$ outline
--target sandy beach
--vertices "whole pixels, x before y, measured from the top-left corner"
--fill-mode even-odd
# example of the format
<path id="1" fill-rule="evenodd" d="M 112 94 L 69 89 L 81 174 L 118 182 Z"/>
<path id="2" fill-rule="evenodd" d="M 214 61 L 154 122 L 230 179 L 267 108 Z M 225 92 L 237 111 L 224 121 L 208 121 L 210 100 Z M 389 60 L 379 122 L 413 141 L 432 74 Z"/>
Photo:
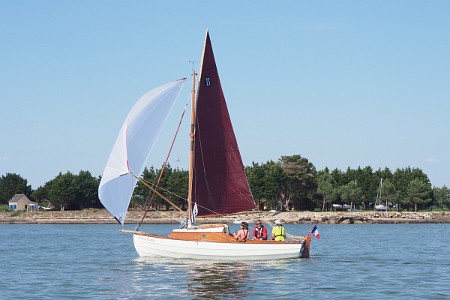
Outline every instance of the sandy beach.
<path id="1" fill-rule="evenodd" d="M 265 212 L 251 212 L 235 215 L 231 215 L 212 218 L 199 218 L 197 223 L 233 223 L 242 220 L 252 222 L 257 219 L 260 219 L 267 223 L 274 222 L 274 220 L 279 219 L 286 224 L 347 224 L 414 223 L 450 223 L 450 212 L 377 212 L 373 211 L 355 212 L 342 211 L 336 212 L 319 212 L 299 211 L 277 212 L 263 211 Z M 0 212 L 0 224 L 103 224 L 116 223 L 115 219 L 104 209 L 87 209 L 79 211 L 43 211 L 21 212 Z M 185 217 L 185 213 L 174 211 L 150 211 L 146 217 L 143 223 L 168 223 L 179 224 Z M 139 222 L 143 215 L 143 211 L 128 211 L 126 223 L 131 224 L 135 224 Z"/>

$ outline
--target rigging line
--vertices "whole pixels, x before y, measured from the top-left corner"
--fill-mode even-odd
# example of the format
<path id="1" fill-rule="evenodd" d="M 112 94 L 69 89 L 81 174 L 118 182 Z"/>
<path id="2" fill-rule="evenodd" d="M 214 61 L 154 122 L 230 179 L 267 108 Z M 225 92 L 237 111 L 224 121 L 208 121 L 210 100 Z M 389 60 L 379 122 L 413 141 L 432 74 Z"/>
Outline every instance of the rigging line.
<path id="1" fill-rule="evenodd" d="M 209 184 L 207 176 L 207 173 L 205 164 L 204 155 L 201 136 L 200 124 L 199 124 L 197 116 L 195 117 L 197 118 L 196 125 L 196 132 L 198 129 L 198 136 L 196 133 L 196 138 L 198 139 L 200 148 L 201 160 L 203 171 L 204 178 L 206 186 L 208 196 L 207 198 L 212 206 L 214 206 L 214 209 L 217 209 L 216 203 L 214 202 Z M 256 202 L 252 194 L 251 195 L 251 190 L 250 192 L 253 203 L 255 208 L 257 207 Z M 250 188 L 247 177 L 247 176 L 244 170 L 244 175 L 248 186 L 250 190 Z M 224 215 L 223 214 L 219 214 L 213 211 L 214 210 L 207 209 L 207 210 L 220 216 Z M 239 149 L 235 151 L 239 152 Z"/>
<path id="2" fill-rule="evenodd" d="M 184 116 L 186 111 L 187 105 L 188 104 L 186 104 L 183 111 L 181 116 L 174 136 L 169 150 L 162 168 L 157 182 L 153 191 L 152 197 L 147 206 L 144 214 L 136 229 L 136 231 L 138 231 L 143 222 L 152 203 L 155 197 L 156 192 L 157 194 L 157 189 L 161 179 L 169 158 L 178 133 Z M 181 211 L 177 206 L 172 203 L 166 198 L 166 199 L 165 200 Z M 163 199 L 165 198 L 160 194 L 159 194 Z M 147 186 L 152 189 L 148 184 Z"/>
<path id="3" fill-rule="evenodd" d="M 218 217 L 223 216 L 227 216 L 240 215 L 244 212 L 230 213 L 219 213 L 214 211 L 199 204 L 196 204 L 200 207 L 206 210 L 207 210 L 213 214 L 214 214 Z M 255 213 L 259 213 L 262 211 L 247 211 L 244 213 L 249 214 Z M 203 218 L 211 216 L 212 215 L 205 215 L 201 216 L 197 216 L 197 218 Z"/>
<path id="4" fill-rule="evenodd" d="M 198 207 L 202 208 L 212 213 L 213 214 L 218 217 L 223 216 L 238 215 L 242 213 L 230 213 L 222 214 L 224 213 L 219 213 L 201 205 L 197 203 Z M 203 218 L 211 216 L 212 215 L 206 215 L 202 216 L 197 216 L 197 218 Z M 259 213 L 259 211 L 248 211 L 250 212 L 245 212 L 248 213 Z"/>
<path id="5" fill-rule="evenodd" d="M 207 178 L 206 167 L 204 163 L 204 157 L 202 144 L 201 135 L 200 124 L 199 126 L 198 117 L 196 122 L 197 126 L 196 126 L 199 133 L 196 137 L 198 138 L 199 142 L 201 157 L 202 158 L 201 160 L 203 169 L 203 173 L 207 190 L 208 194 L 208 198 L 216 210 L 217 208 L 214 201 L 213 201 L 211 192 Z M 215 212 L 213 211 L 209 210 L 212 212 Z"/>
<path id="6" fill-rule="evenodd" d="M 220 214 L 212 210 L 197 203 L 198 207 L 202 208 L 218 216 L 224 216 L 224 214 Z M 201 216 L 198 217 L 201 218 Z"/>
<path id="7" fill-rule="evenodd" d="M 174 196 L 186 202 L 188 200 L 182 196 L 170 191 L 167 189 L 163 188 L 159 186 L 158 189 L 166 192 L 169 194 Z M 148 184 L 155 188 L 156 186 L 156 184 L 151 182 L 144 179 L 141 180 L 144 181 Z"/>
<path id="8" fill-rule="evenodd" d="M 180 211 L 182 211 L 182 209 L 180 208 L 171 201 L 166 197 L 165 197 L 155 189 L 153 188 L 140 178 L 134 174 L 132 173 L 131 173 L 134 177 L 150 189 L 156 194 L 159 196 L 164 200 L 171 204 L 175 208 Z"/>
<path id="9" fill-rule="evenodd" d="M 189 96 L 185 104 L 185 107 L 181 116 L 179 124 L 174 138 L 175 139 L 177 134 L 183 118 L 187 107 L 189 104 Z M 186 203 L 187 201 L 187 199 L 181 196 L 169 191 L 166 189 L 159 187 L 159 189 L 160 189 L 185 201 Z M 151 194 L 149 194 L 146 198 L 145 205 L 147 208 L 147 205 L 149 206 L 152 204 L 153 196 L 152 197 L 152 201 L 151 199 L 150 204 L 148 204 Z M 142 180 L 143 180 L 155 187 L 158 188 L 158 185 L 159 181 L 155 184 L 142 178 Z M 178 162 L 180 161 L 178 157 L 177 163 Z M 173 141 L 172 144 L 171 149 L 173 145 Z"/>

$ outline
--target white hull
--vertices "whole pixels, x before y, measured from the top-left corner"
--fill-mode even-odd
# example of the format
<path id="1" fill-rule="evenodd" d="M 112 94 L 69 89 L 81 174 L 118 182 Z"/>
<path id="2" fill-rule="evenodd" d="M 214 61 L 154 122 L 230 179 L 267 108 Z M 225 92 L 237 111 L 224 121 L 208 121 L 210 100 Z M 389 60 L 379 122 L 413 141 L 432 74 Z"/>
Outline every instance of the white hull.
<path id="1" fill-rule="evenodd" d="M 295 243 L 278 243 L 274 242 L 258 243 L 236 242 L 222 242 L 200 241 L 194 241 L 173 239 L 162 236 L 149 235 L 138 233 L 134 233 L 133 238 L 135 247 L 138 254 L 143 257 L 160 257 L 181 258 L 207 260 L 225 260 L 230 261 L 253 260 L 265 260 L 280 259 L 297 258 L 301 257 L 303 244 L 299 242 Z"/>

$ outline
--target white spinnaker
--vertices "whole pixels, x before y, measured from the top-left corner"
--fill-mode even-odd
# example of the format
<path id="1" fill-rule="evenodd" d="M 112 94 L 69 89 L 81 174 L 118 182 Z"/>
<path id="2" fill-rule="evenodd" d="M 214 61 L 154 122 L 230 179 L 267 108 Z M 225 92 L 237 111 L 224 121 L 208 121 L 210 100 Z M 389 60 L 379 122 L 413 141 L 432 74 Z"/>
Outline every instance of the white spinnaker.
<path id="1" fill-rule="evenodd" d="M 182 86 L 186 79 L 181 79 L 151 90 L 140 98 L 131 110 L 122 126 L 107 163 L 98 190 L 100 200 L 107 210 L 122 224 L 125 222 L 126 213 L 137 181 L 133 174 L 137 176 L 142 172 L 144 165 L 164 122 L 165 121 L 179 94 Z"/>

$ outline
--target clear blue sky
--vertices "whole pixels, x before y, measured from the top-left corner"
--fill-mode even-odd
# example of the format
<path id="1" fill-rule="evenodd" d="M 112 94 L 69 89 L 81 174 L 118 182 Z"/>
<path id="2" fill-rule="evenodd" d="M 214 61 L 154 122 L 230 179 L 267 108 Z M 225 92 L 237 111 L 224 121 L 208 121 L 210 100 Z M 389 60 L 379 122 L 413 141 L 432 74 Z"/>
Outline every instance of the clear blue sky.
<path id="1" fill-rule="evenodd" d="M 209 28 L 224 91 L 245 165 L 279 159 L 283 155 L 299 154 L 309 159 L 317 168 L 341 169 L 371 166 L 375 169 L 387 167 L 393 171 L 409 166 L 421 168 L 429 177 L 433 186 L 450 185 L 450 1 L 356 1 L 116 1 L 112 0 L 50 1 L 0 0 L 0 175 L 17 172 L 35 188 L 54 178 L 59 172 L 89 170 L 95 177 L 101 174 L 124 118 L 137 99 L 148 90 L 170 81 L 189 76 L 192 67 L 188 61 L 200 60 L 206 28 Z M 187 168 L 187 117 L 170 161 L 173 167 Z M 159 167 L 162 163 L 175 125 L 168 123 L 148 163 Z M 190 85 L 188 81 L 169 121 L 176 122 L 189 96 Z"/>

